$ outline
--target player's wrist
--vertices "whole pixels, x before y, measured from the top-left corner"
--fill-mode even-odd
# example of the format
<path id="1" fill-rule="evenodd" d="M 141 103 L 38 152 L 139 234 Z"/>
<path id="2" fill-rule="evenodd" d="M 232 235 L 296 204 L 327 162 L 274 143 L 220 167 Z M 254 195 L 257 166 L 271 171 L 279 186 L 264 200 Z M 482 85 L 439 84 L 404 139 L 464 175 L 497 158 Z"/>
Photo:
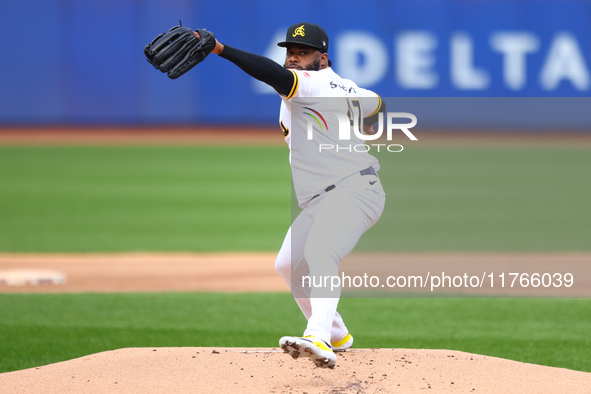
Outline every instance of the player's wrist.
<path id="1" fill-rule="evenodd" d="M 220 43 L 216 38 L 215 40 L 215 46 L 211 52 L 212 53 L 220 55 L 223 51 L 224 47 L 224 45 Z M 201 39 L 201 37 L 198 31 L 195 31 L 194 33 L 197 38 L 200 39 Z"/>
<path id="2" fill-rule="evenodd" d="M 212 49 L 212 53 L 214 53 L 218 55 L 221 55 L 223 52 L 224 48 L 224 44 L 220 43 L 216 38 L 216 44 L 213 50 Z"/>

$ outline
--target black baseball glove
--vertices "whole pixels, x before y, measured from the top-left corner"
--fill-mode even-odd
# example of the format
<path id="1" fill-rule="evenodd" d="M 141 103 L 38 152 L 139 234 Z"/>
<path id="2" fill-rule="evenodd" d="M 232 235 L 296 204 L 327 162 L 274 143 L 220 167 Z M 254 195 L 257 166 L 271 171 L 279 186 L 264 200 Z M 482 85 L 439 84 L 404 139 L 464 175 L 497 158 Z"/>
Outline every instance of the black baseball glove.
<path id="1" fill-rule="evenodd" d="M 176 79 L 204 60 L 207 55 L 214 49 L 216 42 L 215 37 L 213 33 L 204 29 L 195 30 L 200 35 L 199 39 L 190 28 L 179 26 L 175 26 L 165 33 L 159 35 L 149 44 L 145 47 L 144 52 L 149 63 L 162 72 L 167 72 L 169 78 Z"/>

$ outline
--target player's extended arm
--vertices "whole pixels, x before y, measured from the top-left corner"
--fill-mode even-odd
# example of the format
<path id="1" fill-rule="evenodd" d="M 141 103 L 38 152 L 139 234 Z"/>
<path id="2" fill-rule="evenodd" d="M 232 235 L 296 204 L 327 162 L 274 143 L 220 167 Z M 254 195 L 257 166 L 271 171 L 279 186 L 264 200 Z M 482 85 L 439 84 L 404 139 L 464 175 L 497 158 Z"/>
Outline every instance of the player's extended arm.
<path id="1" fill-rule="evenodd" d="M 249 75 L 271 86 L 280 94 L 287 97 L 292 91 L 296 78 L 293 72 L 285 68 L 269 58 L 234 48 L 228 45 L 222 44 L 216 40 L 216 47 L 211 51 L 234 63 Z"/>

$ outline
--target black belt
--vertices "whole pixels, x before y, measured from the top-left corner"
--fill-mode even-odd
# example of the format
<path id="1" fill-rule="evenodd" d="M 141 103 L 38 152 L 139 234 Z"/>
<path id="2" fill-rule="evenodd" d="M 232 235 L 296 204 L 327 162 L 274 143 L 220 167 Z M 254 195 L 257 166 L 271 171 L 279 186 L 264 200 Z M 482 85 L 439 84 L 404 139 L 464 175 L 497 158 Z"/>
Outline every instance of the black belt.
<path id="1" fill-rule="evenodd" d="M 369 167 L 365 169 L 358 172 L 361 176 L 370 175 L 378 175 L 373 167 Z M 336 188 L 336 184 L 331 184 L 333 185 L 330 185 L 324 189 L 324 192 L 328 192 Z M 314 196 L 308 201 L 310 201 L 317 197 L 321 195 L 322 194 L 318 194 Z M 345 179 L 349 177 L 344 178 Z"/>

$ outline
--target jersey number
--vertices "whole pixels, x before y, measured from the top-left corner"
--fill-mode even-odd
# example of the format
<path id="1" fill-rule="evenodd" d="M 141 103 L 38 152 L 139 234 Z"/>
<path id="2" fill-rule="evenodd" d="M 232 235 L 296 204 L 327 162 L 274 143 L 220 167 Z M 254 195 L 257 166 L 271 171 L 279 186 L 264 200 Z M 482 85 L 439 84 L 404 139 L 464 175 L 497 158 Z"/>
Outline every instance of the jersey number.
<path id="1" fill-rule="evenodd" d="M 355 121 L 358 121 L 359 133 L 363 132 L 363 129 L 361 125 L 361 106 L 359 100 L 351 100 L 347 99 L 348 110 L 347 115 L 350 120 L 350 125 L 352 128 L 355 124 Z"/>

